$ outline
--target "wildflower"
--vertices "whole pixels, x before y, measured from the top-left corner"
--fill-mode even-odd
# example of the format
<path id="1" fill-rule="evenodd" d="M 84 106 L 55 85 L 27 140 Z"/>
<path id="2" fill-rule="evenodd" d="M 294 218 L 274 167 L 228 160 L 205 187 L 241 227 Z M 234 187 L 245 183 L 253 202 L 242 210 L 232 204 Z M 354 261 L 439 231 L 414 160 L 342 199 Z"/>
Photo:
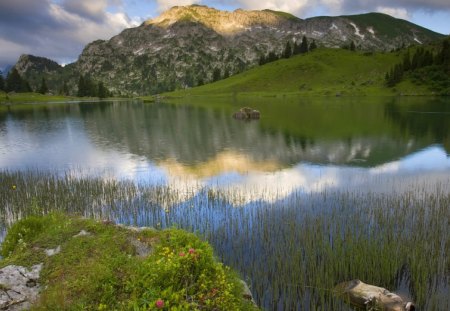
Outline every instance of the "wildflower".
<path id="1" fill-rule="evenodd" d="M 180 257 L 184 257 L 185 255 L 185 253 L 184 252 L 180 252 L 179 255 Z"/>
<path id="2" fill-rule="evenodd" d="M 12 190 L 16 190 L 16 185 L 13 185 L 12 188 Z"/>
<path id="3" fill-rule="evenodd" d="M 156 299 L 155 305 L 157 309 L 162 309 L 164 306 L 164 301 L 162 299 L 158 299 L 157 301 Z"/>
<path id="4" fill-rule="evenodd" d="M 195 249 L 191 248 L 189 250 L 189 254 L 194 254 L 195 253 Z"/>

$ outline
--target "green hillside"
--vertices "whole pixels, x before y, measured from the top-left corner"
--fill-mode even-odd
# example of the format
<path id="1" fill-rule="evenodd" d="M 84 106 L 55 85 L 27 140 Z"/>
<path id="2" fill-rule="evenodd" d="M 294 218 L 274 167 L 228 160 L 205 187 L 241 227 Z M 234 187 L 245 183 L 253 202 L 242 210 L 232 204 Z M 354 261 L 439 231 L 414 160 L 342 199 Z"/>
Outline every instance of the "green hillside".
<path id="1" fill-rule="evenodd" d="M 405 52 L 379 53 L 358 52 L 341 49 L 327 49 L 323 48 L 304 54 L 281 60 L 251 69 L 245 72 L 217 82 L 198 87 L 164 94 L 169 96 L 210 95 L 236 95 L 244 93 L 249 95 L 292 94 L 329 96 L 342 95 L 370 95 L 421 94 L 431 94 L 430 90 L 423 86 L 419 87 L 406 80 L 392 88 L 385 87 L 385 75 L 391 68 L 401 60 Z"/>
<path id="2" fill-rule="evenodd" d="M 341 16 L 350 20 L 356 24 L 363 29 L 370 27 L 374 30 L 376 34 L 382 34 L 382 36 L 389 38 L 393 38 L 404 35 L 406 33 L 419 30 L 425 33 L 429 38 L 433 38 L 435 40 L 443 39 L 443 35 L 430 30 L 402 19 L 395 18 L 389 15 L 381 13 L 367 13 L 365 14 Z"/>

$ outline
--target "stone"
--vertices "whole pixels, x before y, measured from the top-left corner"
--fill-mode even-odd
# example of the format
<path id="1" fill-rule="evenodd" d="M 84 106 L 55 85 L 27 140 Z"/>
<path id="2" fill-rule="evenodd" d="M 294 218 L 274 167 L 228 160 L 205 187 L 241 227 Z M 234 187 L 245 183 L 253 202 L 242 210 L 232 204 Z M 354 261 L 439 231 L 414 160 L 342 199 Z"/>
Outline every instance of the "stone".
<path id="1" fill-rule="evenodd" d="M 84 230 L 81 230 L 79 233 L 73 236 L 75 238 L 84 236 L 88 236 L 92 234 Z"/>
<path id="2" fill-rule="evenodd" d="M 251 292 L 249 287 L 245 281 L 244 280 L 240 280 L 243 287 L 242 297 L 247 300 L 252 302 L 253 305 L 257 306 L 256 302 L 254 300 Z"/>
<path id="3" fill-rule="evenodd" d="M 144 258 L 148 256 L 152 251 L 151 247 L 149 247 L 149 245 L 140 241 L 136 239 L 130 239 L 130 243 L 135 247 L 136 253 L 138 256 Z"/>
<path id="4" fill-rule="evenodd" d="M 233 118 L 240 120 L 253 120 L 260 119 L 260 112 L 257 110 L 253 109 L 249 107 L 243 107 L 237 112 L 233 114 Z"/>
<path id="5" fill-rule="evenodd" d="M 336 286 L 336 290 L 339 295 L 344 297 L 344 299 L 354 306 L 364 308 L 368 310 L 376 310 L 380 309 L 386 311 L 414 311 L 415 307 L 413 303 L 405 300 L 397 294 L 391 292 L 384 288 L 364 283 L 358 279 L 341 283 Z"/>
<path id="6" fill-rule="evenodd" d="M 53 256 L 59 253 L 60 253 L 61 249 L 61 247 L 59 246 L 54 249 L 46 249 L 44 250 L 45 254 L 49 257 Z"/>
<path id="7" fill-rule="evenodd" d="M 32 266 L 31 270 L 21 266 L 10 265 L 0 269 L 0 309 L 9 311 L 24 310 L 29 309 L 33 302 L 37 300 L 40 290 L 40 286 L 38 282 L 39 276 L 43 266 L 43 264 L 40 264 Z"/>

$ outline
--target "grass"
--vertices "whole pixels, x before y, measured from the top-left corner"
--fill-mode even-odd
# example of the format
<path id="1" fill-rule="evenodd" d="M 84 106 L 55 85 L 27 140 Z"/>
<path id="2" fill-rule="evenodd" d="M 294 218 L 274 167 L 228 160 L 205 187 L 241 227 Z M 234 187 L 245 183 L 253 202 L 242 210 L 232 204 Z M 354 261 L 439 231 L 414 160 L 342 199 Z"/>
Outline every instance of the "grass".
<path id="1" fill-rule="evenodd" d="M 82 101 L 91 101 L 95 100 L 95 101 L 99 100 L 98 98 L 82 97 L 68 96 L 43 94 L 37 93 L 13 93 L 7 94 L 4 92 L 0 92 L 0 105 L 14 104 L 35 103 L 59 102 Z"/>
<path id="2" fill-rule="evenodd" d="M 234 273 L 228 268 L 217 262 L 213 255 L 211 247 L 196 236 L 181 230 L 171 229 L 160 231 L 149 229 L 133 231 L 107 223 L 76 217 L 70 217 L 57 213 L 51 213 L 46 216 L 31 216 L 15 223 L 9 231 L 2 246 L 2 253 L 5 258 L 0 265 L 17 264 L 29 266 L 44 262 L 41 280 L 43 287 L 39 302 L 33 305 L 32 310 L 190 310 L 194 309 L 209 310 L 252 310 L 256 308 L 242 298 L 242 285 Z M 145 259 L 137 256 L 132 242 L 146 245 L 152 251 Z M 61 246 L 61 252 L 51 257 L 44 256 L 44 250 Z M 73 237 L 82 230 L 89 232 L 87 236 Z M 162 309 L 157 307 L 157 301 L 164 306 Z"/>
<path id="3" fill-rule="evenodd" d="M 403 293 L 411 298 L 421 310 L 448 310 L 450 299 L 447 293 L 450 274 L 450 235 L 448 229 L 450 198 L 450 181 L 434 184 L 417 184 L 403 191 L 385 193 L 366 191 L 325 191 L 314 193 L 293 192 L 290 196 L 267 203 L 256 197 L 249 203 L 240 205 L 242 193 L 235 191 L 218 191 L 207 188 L 198 192 L 185 201 L 177 201 L 179 193 L 167 187 L 155 187 L 126 182 L 67 177 L 59 178 L 51 174 L 38 172 L 16 173 L 2 172 L 0 176 L 0 204 L 3 208 L 0 215 L 6 226 L 29 214 L 46 214 L 56 211 L 75 213 L 99 219 L 110 219 L 121 223 L 169 228 L 176 224 L 180 228 L 200 234 L 209 241 L 220 259 L 243 275 L 250 285 L 257 303 L 265 309 L 338 310 L 350 310 L 341 299 L 336 298 L 333 288 L 338 283 L 358 278 L 365 282 Z M 109 227 L 96 228 L 94 223 L 87 229 L 99 235 Z M 59 237 L 55 234 L 53 238 L 65 241 L 64 233 Z M 81 228 L 77 227 L 65 235 L 70 236 Z M 121 236 L 114 240 L 121 246 Z M 57 245 L 49 242 L 45 246 Z"/>
<path id="4" fill-rule="evenodd" d="M 401 61 L 402 52 L 388 53 L 378 53 L 354 52 L 342 49 L 329 49 L 321 48 L 306 54 L 296 56 L 253 68 L 224 80 L 198 87 L 164 94 L 165 97 L 212 96 L 276 96 L 282 94 L 286 96 L 368 96 L 390 96 L 403 94 L 408 95 L 429 95 L 433 93 L 425 87 L 418 88 L 414 85 L 409 83 L 400 84 L 393 88 L 385 87 L 385 74 L 397 63 Z"/>
<path id="5" fill-rule="evenodd" d="M 414 25 L 407 21 L 395 18 L 386 14 L 380 13 L 369 13 L 357 15 L 342 16 L 356 23 L 360 28 L 364 29 L 368 27 L 372 27 L 375 32 L 378 36 L 382 36 L 390 38 L 393 38 L 401 36 L 406 33 L 412 32 L 411 31 L 412 26 L 423 33 L 428 37 L 436 40 L 440 39 L 444 36 L 430 30 L 417 25 Z"/>

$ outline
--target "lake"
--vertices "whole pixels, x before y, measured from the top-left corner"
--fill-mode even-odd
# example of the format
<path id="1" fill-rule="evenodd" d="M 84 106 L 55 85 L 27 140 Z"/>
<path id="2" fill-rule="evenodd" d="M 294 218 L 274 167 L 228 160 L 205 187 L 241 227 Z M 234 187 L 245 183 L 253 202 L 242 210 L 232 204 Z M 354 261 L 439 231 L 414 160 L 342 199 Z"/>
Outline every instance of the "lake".
<path id="1" fill-rule="evenodd" d="M 0 106 L 0 167 L 2 183 L 2 210 L 0 224 L 4 228 L 30 211 L 30 206 L 44 212 L 59 209 L 140 226 L 168 227 L 175 225 L 199 233 L 213 244 L 220 259 L 237 270 L 248 282 L 259 305 L 268 310 L 289 310 L 346 309 L 345 305 L 328 293 L 336 283 L 355 278 L 397 291 L 414 300 L 421 310 L 448 310 L 450 306 L 449 268 L 450 230 L 450 100 L 437 98 L 315 98 L 264 97 L 224 99 L 181 99 L 167 103 L 143 103 L 139 101 L 113 101 Z M 244 105 L 261 111 L 261 120 L 239 121 L 230 116 Z M 11 192 L 12 184 L 17 185 L 17 191 Z"/>

